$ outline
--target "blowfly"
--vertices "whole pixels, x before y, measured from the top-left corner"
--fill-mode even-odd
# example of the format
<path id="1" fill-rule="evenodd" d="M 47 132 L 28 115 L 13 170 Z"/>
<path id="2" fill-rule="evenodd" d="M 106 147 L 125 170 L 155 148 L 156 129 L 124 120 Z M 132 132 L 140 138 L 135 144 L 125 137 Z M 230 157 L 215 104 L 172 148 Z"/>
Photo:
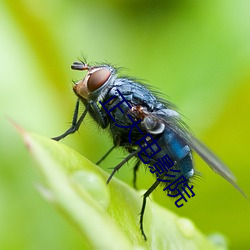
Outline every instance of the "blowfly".
<path id="1" fill-rule="evenodd" d="M 148 86 L 137 81 L 132 78 L 118 76 L 118 70 L 109 64 L 95 65 L 91 66 L 84 62 L 74 62 L 71 68 L 75 70 L 87 71 L 87 75 L 73 86 L 73 90 L 77 97 L 75 109 L 71 127 L 63 134 L 52 139 L 58 141 L 78 130 L 87 113 L 89 113 L 96 123 L 103 129 L 108 129 L 113 139 L 113 146 L 98 163 L 100 163 L 115 147 L 122 147 L 129 153 L 122 162 L 115 167 L 107 181 L 108 184 L 115 173 L 127 162 L 132 158 L 136 159 L 134 167 L 134 186 L 136 181 L 136 172 L 141 164 L 148 164 L 151 173 L 155 174 L 156 180 L 143 196 L 143 201 L 140 216 L 140 229 L 145 240 L 146 236 L 143 227 L 143 217 L 146 205 L 146 199 L 160 183 L 163 183 L 168 194 L 171 197 L 183 196 L 186 192 L 185 187 L 194 195 L 192 188 L 188 186 L 195 173 L 194 164 L 192 157 L 192 151 L 196 152 L 211 168 L 234 186 L 239 191 L 246 196 L 237 184 L 234 176 L 224 163 L 219 159 L 202 143 L 191 134 L 182 120 L 174 105 L 168 101 L 158 97 L 157 94 L 150 90 Z M 79 115 L 79 106 L 81 102 L 86 107 L 83 113 Z M 179 207 L 183 206 L 178 203 L 175 204 Z"/>

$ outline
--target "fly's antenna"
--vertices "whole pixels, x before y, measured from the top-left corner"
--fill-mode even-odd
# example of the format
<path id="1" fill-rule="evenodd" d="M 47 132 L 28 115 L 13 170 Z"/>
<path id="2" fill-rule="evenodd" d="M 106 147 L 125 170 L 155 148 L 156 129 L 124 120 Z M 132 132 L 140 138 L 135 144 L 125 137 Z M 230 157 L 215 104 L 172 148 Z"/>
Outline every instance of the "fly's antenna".
<path id="1" fill-rule="evenodd" d="M 82 62 L 74 61 L 76 62 L 73 62 L 72 66 L 71 64 L 71 69 L 76 70 L 89 70 L 90 67 L 86 63 Z"/>

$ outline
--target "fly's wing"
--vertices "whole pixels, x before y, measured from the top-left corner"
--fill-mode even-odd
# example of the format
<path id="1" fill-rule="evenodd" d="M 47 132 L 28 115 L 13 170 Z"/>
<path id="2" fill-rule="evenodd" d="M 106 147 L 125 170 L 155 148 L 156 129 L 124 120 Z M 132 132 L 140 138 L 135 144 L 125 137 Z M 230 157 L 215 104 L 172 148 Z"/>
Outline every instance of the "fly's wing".
<path id="1" fill-rule="evenodd" d="M 243 191 L 236 183 L 236 179 L 232 172 L 228 168 L 216 155 L 201 142 L 191 134 L 188 130 L 183 124 L 180 119 L 177 115 L 171 115 L 169 109 L 160 111 L 157 115 L 157 112 L 151 113 L 152 117 L 159 122 L 164 124 L 165 126 L 169 128 L 174 132 L 194 150 L 214 171 L 220 175 L 230 183 L 244 196 L 248 199 L 247 195 Z M 175 113 L 179 114 L 174 111 L 170 111 Z"/>
<path id="2" fill-rule="evenodd" d="M 245 194 L 241 188 L 237 185 L 235 176 L 233 174 L 227 166 L 209 149 L 201 142 L 196 138 L 190 134 L 186 134 L 181 136 L 187 143 L 213 170 L 224 178 L 230 183 L 244 196 L 248 199 L 247 195 Z"/>

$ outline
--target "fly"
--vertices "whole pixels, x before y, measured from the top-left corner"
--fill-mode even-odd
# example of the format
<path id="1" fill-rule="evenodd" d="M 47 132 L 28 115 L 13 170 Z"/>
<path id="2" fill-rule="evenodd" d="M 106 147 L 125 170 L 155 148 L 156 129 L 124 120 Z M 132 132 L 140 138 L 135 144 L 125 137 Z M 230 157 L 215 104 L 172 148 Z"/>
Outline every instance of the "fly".
<path id="1" fill-rule="evenodd" d="M 161 99 L 145 85 L 127 77 L 118 77 L 116 69 L 110 65 L 107 64 L 91 66 L 84 62 L 74 62 L 71 67 L 74 70 L 78 70 L 87 71 L 87 75 L 73 86 L 73 90 L 78 98 L 76 104 L 71 127 L 63 134 L 52 139 L 58 141 L 78 130 L 88 112 L 98 125 L 103 129 L 108 129 L 113 139 L 113 146 L 98 163 L 98 164 L 108 156 L 114 148 L 119 147 L 125 148 L 128 154 L 121 163 L 115 167 L 107 181 L 108 184 L 114 175 L 126 162 L 135 157 L 136 161 L 134 168 L 134 175 L 133 182 L 135 187 L 136 179 L 136 173 L 139 167 L 143 163 L 152 166 L 156 166 L 159 162 L 163 162 L 168 166 L 169 173 L 165 174 L 161 172 L 157 173 L 157 179 L 143 196 L 143 201 L 140 216 L 140 228 L 145 241 L 146 237 L 143 227 L 143 218 L 146 205 L 146 199 L 160 183 L 165 182 L 169 188 L 167 191 L 169 196 L 173 197 L 177 197 L 177 192 L 174 188 L 170 188 L 169 182 L 180 184 L 183 190 L 190 182 L 195 173 L 194 164 L 192 157 L 192 151 L 196 152 L 213 170 L 229 182 L 240 192 L 247 198 L 247 197 L 241 189 L 236 183 L 236 179 L 233 174 L 221 160 L 202 143 L 191 134 L 182 120 L 174 105 L 168 101 Z M 80 102 L 84 104 L 85 108 L 84 112 L 78 118 Z M 150 167 L 152 173 L 156 173 L 156 168 Z"/>

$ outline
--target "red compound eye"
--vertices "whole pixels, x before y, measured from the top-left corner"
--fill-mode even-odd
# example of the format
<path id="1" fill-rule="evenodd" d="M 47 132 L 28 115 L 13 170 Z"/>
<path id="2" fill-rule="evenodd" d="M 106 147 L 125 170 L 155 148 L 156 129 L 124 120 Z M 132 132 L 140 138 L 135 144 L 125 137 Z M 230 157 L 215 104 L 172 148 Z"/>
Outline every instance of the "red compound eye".
<path id="1" fill-rule="evenodd" d="M 98 89 L 99 88 L 107 81 L 110 76 L 111 72 L 107 69 L 103 68 L 103 69 L 98 70 L 93 73 L 90 75 L 88 80 L 87 85 L 89 91 L 92 92 Z"/>

